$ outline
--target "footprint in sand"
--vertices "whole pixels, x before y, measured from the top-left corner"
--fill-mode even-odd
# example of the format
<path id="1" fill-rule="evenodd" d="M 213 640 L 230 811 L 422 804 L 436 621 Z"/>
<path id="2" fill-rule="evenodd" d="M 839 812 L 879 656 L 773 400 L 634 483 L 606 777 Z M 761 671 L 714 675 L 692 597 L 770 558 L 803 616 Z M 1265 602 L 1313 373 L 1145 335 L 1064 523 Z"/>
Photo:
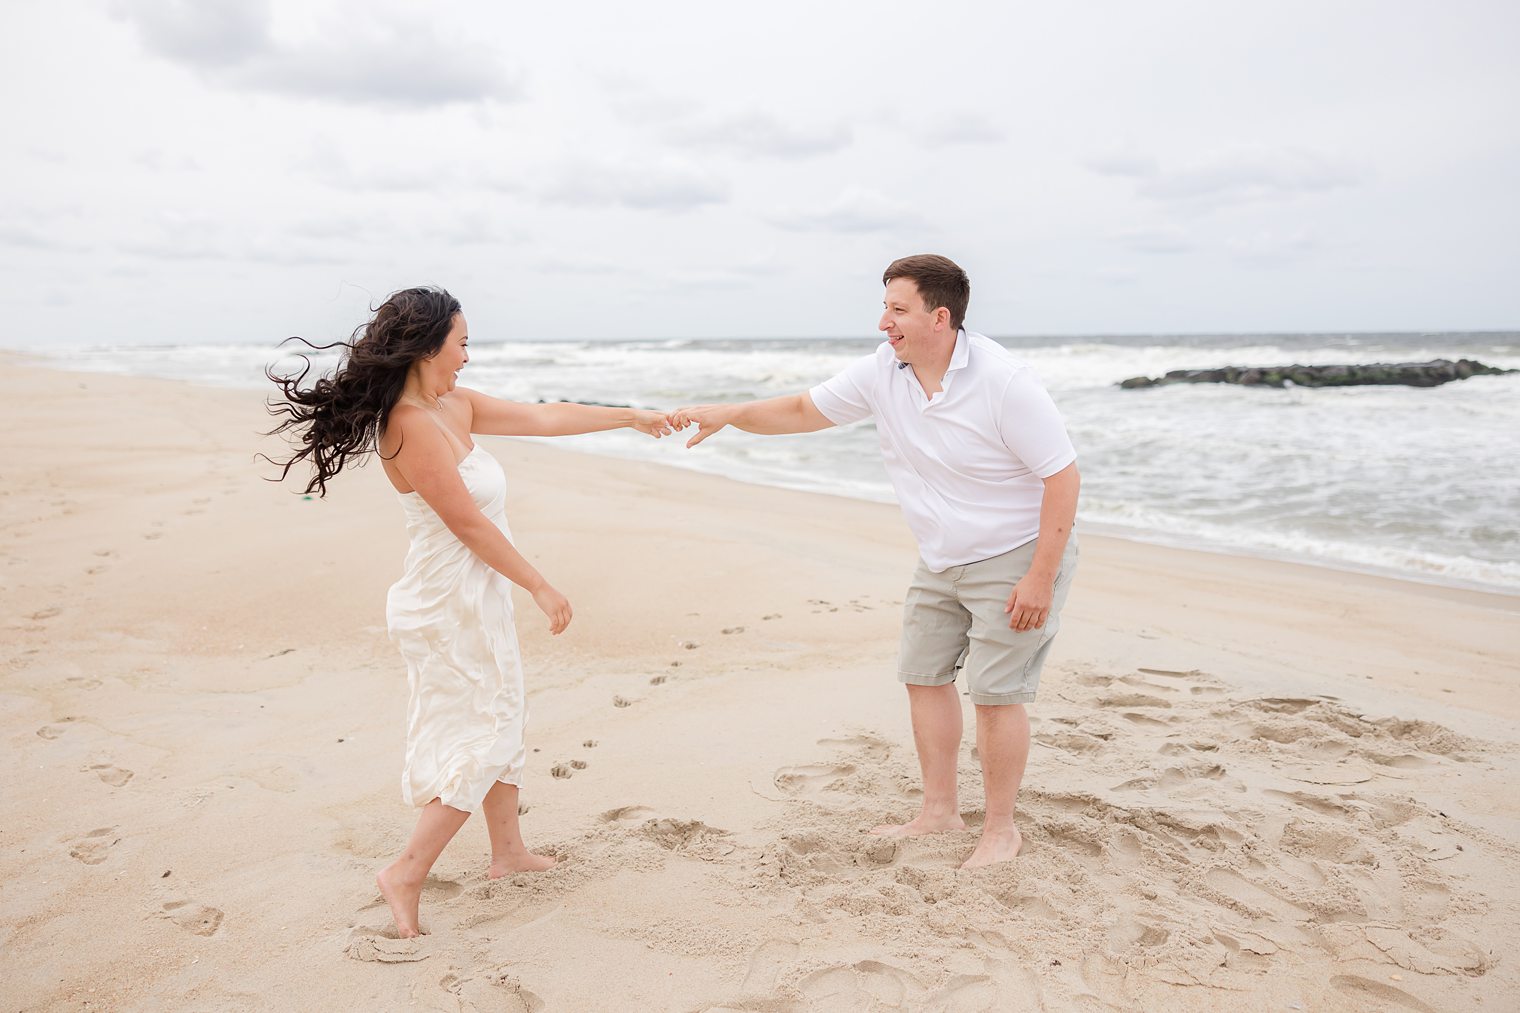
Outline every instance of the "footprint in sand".
<path id="1" fill-rule="evenodd" d="M 1133 723 L 1145 727 L 1165 728 L 1174 722 L 1170 720 L 1159 720 L 1150 716 L 1136 712 L 1124 712 L 1120 716 Z"/>
<path id="2" fill-rule="evenodd" d="M 769 621 L 782 618 L 782 614 L 773 613 L 762 616 L 762 621 Z"/>
<path id="3" fill-rule="evenodd" d="M 785 767 L 778 770 L 773 779 L 776 786 L 789 794 L 820 791 L 833 789 L 838 782 L 857 771 L 854 765 L 848 764 L 816 764 L 808 765 Z"/>
<path id="4" fill-rule="evenodd" d="M 770 939 L 756 948 L 751 955 L 747 972 L 742 985 L 742 993 L 753 996 L 774 991 L 781 972 L 795 962 L 800 951 L 796 943 L 780 939 Z"/>
<path id="5" fill-rule="evenodd" d="M 1335 975 L 1330 978 L 1330 984 L 1339 991 L 1358 1000 L 1360 1004 L 1368 1004 L 1374 1008 L 1391 1007 L 1416 1011 L 1420 1013 L 1436 1013 L 1436 1008 L 1425 1003 L 1406 991 L 1378 981 L 1354 975 Z"/>
<path id="6" fill-rule="evenodd" d="M 1210 765 L 1199 764 L 1185 767 L 1168 767 L 1158 775 L 1136 778 L 1114 786 L 1112 790 L 1121 791 L 1143 790 L 1154 788 L 1173 790 L 1197 780 L 1219 781 L 1227 775 L 1224 766 L 1216 764 Z M 1244 786 L 1240 785 L 1240 790 L 1244 790 Z"/>
<path id="7" fill-rule="evenodd" d="M 1140 707 L 1169 708 L 1173 705 L 1162 698 L 1142 693 L 1130 692 L 1112 693 L 1098 701 L 1101 706 L 1108 707 Z"/>
<path id="8" fill-rule="evenodd" d="M 649 681 L 650 685 L 661 685 L 668 681 L 669 676 L 665 675 L 658 675 L 651 677 Z"/>
<path id="9" fill-rule="evenodd" d="M 620 695 L 615 695 L 613 698 L 613 706 L 619 708 L 625 708 L 633 705 L 633 701 Z"/>
<path id="10" fill-rule="evenodd" d="M 1033 736 L 1033 741 L 1038 744 L 1073 754 L 1083 754 L 1095 752 L 1103 748 L 1107 740 L 1112 737 L 1112 733 L 1083 733 L 1063 730 L 1047 733 L 1039 733 Z"/>
<path id="11" fill-rule="evenodd" d="M 570 766 L 575 770 L 584 770 L 589 766 L 586 760 L 574 759 L 570 761 Z"/>
<path id="12" fill-rule="evenodd" d="M 504 969 L 490 974 L 466 977 L 450 971 L 438 983 L 446 992 L 459 997 L 461 1008 L 497 1011 L 504 1013 L 539 1013 L 546 1005 L 541 997 L 523 987 L 518 980 Z"/>
<path id="13" fill-rule="evenodd" d="M 825 738 L 817 741 L 820 746 L 832 747 L 842 751 L 854 752 L 873 762 L 880 762 L 889 758 L 892 750 L 891 744 L 885 740 L 869 734 L 858 734 L 852 736 L 837 738 Z"/>
<path id="14" fill-rule="evenodd" d="M 134 772 L 106 764 L 94 764 L 83 769 L 95 772 L 102 782 L 115 787 L 123 786 L 134 777 Z"/>
<path id="15" fill-rule="evenodd" d="M 582 741 L 583 748 L 596 748 L 598 744 L 598 741 L 594 739 L 589 739 Z"/>
<path id="16" fill-rule="evenodd" d="M 1144 949 L 1152 949 L 1161 945 L 1167 941 L 1171 933 L 1168 929 L 1148 923 L 1131 915 L 1125 914 L 1119 917 L 1108 933 L 1108 945 L 1111 952 L 1116 955 L 1122 955 L 1135 948 Z"/>
<path id="17" fill-rule="evenodd" d="M 672 818 L 647 819 L 639 828 L 638 833 L 646 839 L 669 851 L 679 852 L 708 861 L 733 853 L 734 845 L 727 839 L 731 836 L 728 831 L 712 827 L 699 820 L 683 820 Z"/>
<path id="18" fill-rule="evenodd" d="M 630 805 L 607 810 L 600 814 L 598 818 L 605 823 L 629 824 L 636 823 L 641 823 L 653 816 L 654 810 L 644 806 L 636 805 Z"/>
<path id="19" fill-rule="evenodd" d="M 1374 776 L 1373 772 L 1364 765 L 1354 762 L 1307 764 L 1296 763 L 1283 765 L 1282 773 L 1290 779 L 1308 784 L 1334 786 L 1359 784 L 1371 781 Z"/>
<path id="20" fill-rule="evenodd" d="M 366 962 L 392 963 L 415 962 L 427 959 L 432 955 L 427 946 L 426 937 L 416 937 L 408 939 L 397 938 L 388 930 L 355 927 L 350 930 L 343 952 L 351 959 Z"/>
<path id="21" fill-rule="evenodd" d="M 60 720 L 56 723 L 43 726 L 37 729 L 36 734 L 43 739 L 52 740 L 59 738 L 68 730 L 68 724 L 74 720 L 71 716 Z"/>
<path id="22" fill-rule="evenodd" d="M 73 842 L 70 851 L 70 856 L 86 865 L 98 865 L 106 860 L 109 849 L 119 843 L 121 838 L 115 836 L 116 827 L 97 828 Z"/>
<path id="23" fill-rule="evenodd" d="M 182 928 L 196 935 L 207 936 L 213 935 L 220 928 L 225 914 L 219 909 L 189 901 L 173 901 L 164 904 L 162 909 L 165 915 Z"/>
<path id="24" fill-rule="evenodd" d="M 568 763 L 559 762 L 554 764 L 550 769 L 551 776 L 557 779 L 567 779 L 573 776 L 573 771 Z"/>
<path id="25" fill-rule="evenodd" d="M 1313 795 L 1303 792 L 1286 792 L 1275 789 L 1266 789 L 1261 793 L 1266 797 L 1283 800 L 1298 805 L 1325 816 L 1338 817 L 1346 817 L 1353 811 L 1347 806 L 1335 800 Z"/>
<path id="26" fill-rule="evenodd" d="M 61 608 L 55 606 L 41 609 L 26 615 L 25 618 L 37 621 L 46 620 L 55 617 L 61 613 Z"/>
<path id="27" fill-rule="evenodd" d="M 922 1009 L 953 1011 L 989 1010 L 999 1008 L 1007 993 L 1001 990 L 989 975 L 962 975 L 953 976 L 947 983 L 924 998 Z"/>
<path id="28" fill-rule="evenodd" d="M 745 632 L 745 626 L 734 626 L 736 627 L 723 628 L 720 632 L 724 635 L 731 635 L 743 633 Z"/>
<path id="29" fill-rule="evenodd" d="M 863 960 L 856 963 L 826 968 L 808 976 L 798 983 L 798 988 L 813 1004 L 823 1009 L 900 1008 L 914 1004 L 908 1001 L 923 992 L 923 985 L 909 973 L 886 964 L 871 960 Z"/>

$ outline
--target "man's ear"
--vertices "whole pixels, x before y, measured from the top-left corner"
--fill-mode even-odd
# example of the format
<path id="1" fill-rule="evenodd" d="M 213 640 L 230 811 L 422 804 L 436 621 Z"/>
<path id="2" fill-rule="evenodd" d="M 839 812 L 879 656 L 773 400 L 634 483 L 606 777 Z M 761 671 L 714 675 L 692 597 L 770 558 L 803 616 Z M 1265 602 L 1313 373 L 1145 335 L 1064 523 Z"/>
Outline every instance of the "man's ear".
<path id="1" fill-rule="evenodd" d="M 936 328 L 948 328 L 950 321 L 950 312 L 948 308 L 942 306 L 935 309 L 935 314 Z"/>

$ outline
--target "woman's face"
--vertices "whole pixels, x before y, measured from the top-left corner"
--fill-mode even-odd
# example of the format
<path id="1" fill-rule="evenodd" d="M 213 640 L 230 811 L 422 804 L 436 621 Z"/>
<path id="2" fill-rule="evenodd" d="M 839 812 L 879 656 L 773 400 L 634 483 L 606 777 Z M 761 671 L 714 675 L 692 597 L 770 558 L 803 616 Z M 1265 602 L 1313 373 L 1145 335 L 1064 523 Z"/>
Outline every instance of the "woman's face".
<path id="1" fill-rule="evenodd" d="M 462 313 L 454 315 L 450 330 L 441 347 L 428 361 L 443 388 L 449 392 L 455 388 L 458 373 L 468 361 L 468 340 L 467 323 Z"/>

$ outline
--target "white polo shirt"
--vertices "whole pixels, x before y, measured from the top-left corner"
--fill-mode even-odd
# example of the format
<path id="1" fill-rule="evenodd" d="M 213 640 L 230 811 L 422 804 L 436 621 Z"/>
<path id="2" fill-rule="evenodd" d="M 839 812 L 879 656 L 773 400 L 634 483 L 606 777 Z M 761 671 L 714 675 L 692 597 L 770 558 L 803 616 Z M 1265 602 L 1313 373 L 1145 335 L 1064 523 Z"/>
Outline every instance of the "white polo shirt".
<path id="1" fill-rule="evenodd" d="M 839 426 L 874 416 L 885 465 L 908 525 L 917 540 L 924 563 L 934 572 L 1003 554 L 1038 537 L 1044 480 L 1074 462 L 1076 455 L 1055 404 L 1028 366 L 986 336 L 960 329 L 941 391 L 929 399 L 910 367 L 901 369 L 890 344 L 885 341 L 872 353 L 808 392 L 820 413 Z"/>

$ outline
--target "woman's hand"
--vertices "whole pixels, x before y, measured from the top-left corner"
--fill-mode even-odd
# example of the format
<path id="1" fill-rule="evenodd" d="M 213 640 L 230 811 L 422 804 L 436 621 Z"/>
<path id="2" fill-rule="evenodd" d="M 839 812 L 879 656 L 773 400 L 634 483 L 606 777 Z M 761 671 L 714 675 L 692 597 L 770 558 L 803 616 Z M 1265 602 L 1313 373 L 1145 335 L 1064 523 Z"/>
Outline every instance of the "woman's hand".
<path id="1" fill-rule="evenodd" d="M 551 634 L 558 635 L 568 626 L 573 616 L 572 609 L 568 599 L 545 581 L 532 595 L 534 602 L 549 619 Z"/>
<path id="2" fill-rule="evenodd" d="M 663 412 L 641 410 L 634 410 L 630 427 L 655 438 L 670 434 L 672 430 L 669 417 Z"/>

